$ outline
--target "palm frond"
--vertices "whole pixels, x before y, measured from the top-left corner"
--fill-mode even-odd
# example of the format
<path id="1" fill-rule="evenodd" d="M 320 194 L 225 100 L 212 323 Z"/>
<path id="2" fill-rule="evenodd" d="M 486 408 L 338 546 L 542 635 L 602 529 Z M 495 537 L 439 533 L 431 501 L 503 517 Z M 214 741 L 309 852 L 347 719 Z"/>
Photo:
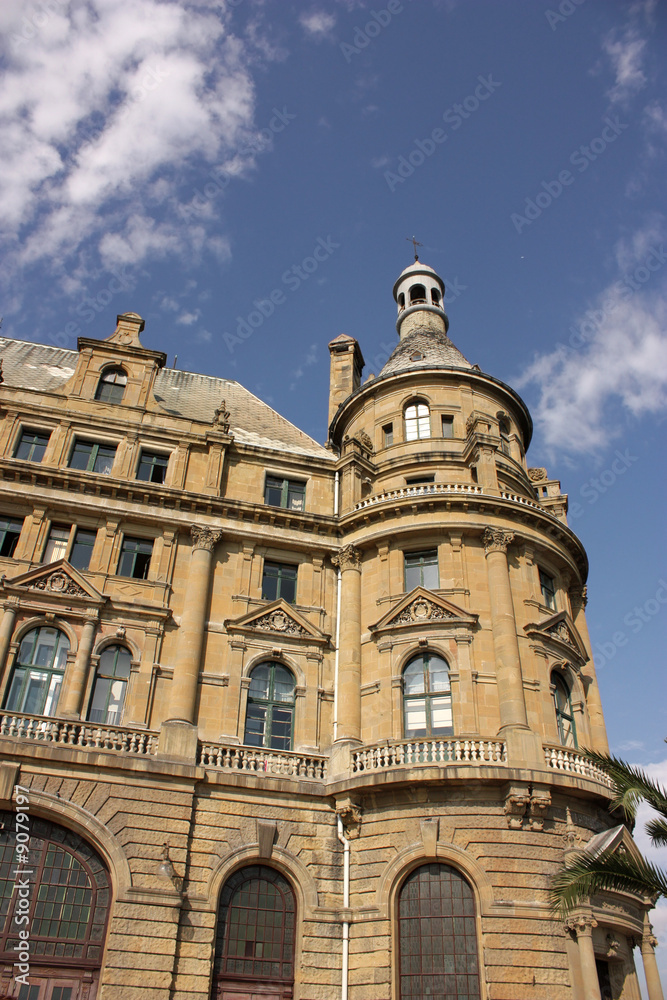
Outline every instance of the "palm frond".
<path id="1" fill-rule="evenodd" d="M 635 819 L 637 806 L 643 799 L 667 819 L 667 791 L 646 775 L 640 768 L 634 767 L 611 755 L 598 753 L 594 751 L 584 750 L 584 754 L 611 777 L 615 786 L 615 797 L 612 807 L 621 807 L 626 816 Z"/>
<path id="2" fill-rule="evenodd" d="M 629 854 L 608 853 L 597 856 L 582 852 L 570 859 L 552 879 L 550 887 L 550 901 L 552 908 L 564 916 L 583 899 L 600 891 L 623 891 L 651 897 L 658 896 L 667 897 L 667 873 L 642 858 L 637 858 Z"/>
<path id="3" fill-rule="evenodd" d="M 655 817 L 646 823 L 646 830 L 655 846 L 667 846 L 667 820 L 660 817 Z"/>

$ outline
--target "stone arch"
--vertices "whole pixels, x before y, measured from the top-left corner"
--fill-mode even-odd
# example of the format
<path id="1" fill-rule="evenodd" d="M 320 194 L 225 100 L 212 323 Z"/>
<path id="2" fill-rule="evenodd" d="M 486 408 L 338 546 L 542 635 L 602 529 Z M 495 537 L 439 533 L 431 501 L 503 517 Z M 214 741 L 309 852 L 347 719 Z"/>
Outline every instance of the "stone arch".
<path id="1" fill-rule="evenodd" d="M 470 884 L 474 894 L 479 917 L 487 916 L 494 904 L 493 890 L 488 874 L 476 858 L 452 844 L 445 844 L 438 841 L 435 846 L 435 854 L 428 853 L 423 844 L 413 844 L 400 851 L 385 867 L 380 877 L 376 893 L 376 906 L 383 919 L 390 919 L 393 913 L 398 891 L 406 877 L 415 869 L 421 865 L 433 862 L 444 863 L 460 871 Z"/>
<path id="2" fill-rule="evenodd" d="M 141 651 L 135 641 L 125 636 L 121 638 L 112 633 L 101 636 L 96 643 L 91 654 L 93 656 L 100 656 L 103 651 L 110 646 L 116 645 L 126 647 L 130 653 L 133 664 L 138 664 L 141 659 Z"/>
<path id="3" fill-rule="evenodd" d="M 300 919 L 312 919 L 319 905 L 316 883 L 305 865 L 295 856 L 288 851 L 277 846 L 273 846 L 270 858 L 259 857 L 259 844 L 255 843 L 235 850 L 226 855 L 211 872 L 205 892 L 209 912 L 217 912 L 218 901 L 224 884 L 235 871 L 252 864 L 259 864 L 273 867 L 289 881 L 295 894 Z"/>
<path id="4" fill-rule="evenodd" d="M 12 637 L 11 644 L 12 649 L 17 648 L 26 634 L 32 629 L 44 627 L 58 629 L 65 633 L 69 641 L 70 645 L 68 656 L 76 655 L 78 648 L 78 639 L 75 631 L 69 622 L 60 618 L 49 619 L 44 615 L 37 615 L 29 619 L 22 621 L 16 628 Z"/>
<path id="5" fill-rule="evenodd" d="M 306 677 L 302 669 L 298 664 L 294 657 L 281 651 L 280 653 L 275 654 L 270 650 L 265 650 L 253 655 L 244 665 L 242 673 L 242 677 L 246 678 L 249 677 L 253 669 L 263 662 L 274 662 L 283 666 L 293 674 L 295 679 L 295 686 L 302 687 L 306 685 Z"/>

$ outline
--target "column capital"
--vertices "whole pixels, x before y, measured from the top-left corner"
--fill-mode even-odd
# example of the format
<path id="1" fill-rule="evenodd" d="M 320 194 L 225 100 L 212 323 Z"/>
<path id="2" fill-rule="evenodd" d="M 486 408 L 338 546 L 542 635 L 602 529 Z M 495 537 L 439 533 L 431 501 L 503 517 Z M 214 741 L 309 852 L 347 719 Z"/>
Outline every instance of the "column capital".
<path id="1" fill-rule="evenodd" d="M 361 567 L 361 550 L 349 543 L 331 557 L 333 565 L 344 571 L 351 569 L 360 571 Z"/>
<path id="2" fill-rule="evenodd" d="M 578 937 L 591 937 L 593 928 L 598 926 L 597 922 L 591 914 L 581 914 L 577 916 L 568 918 L 563 924 L 567 929 L 575 932 Z"/>
<path id="3" fill-rule="evenodd" d="M 514 533 L 500 529 L 486 527 L 482 536 L 486 555 L 487 557 L 489 553 L 498 551 L 506 553 L 508 547 L 515 538 Z"/>
<path id="4" fill-rule="evenodd" d="M 191 533 L 193 541 L 193 551 L 199 549 L 204 549 L 207 551 L 212 552 L 215 545 L 222 536 L 222 531 L 206 527 L 195 525 L 191 525 Z"/>

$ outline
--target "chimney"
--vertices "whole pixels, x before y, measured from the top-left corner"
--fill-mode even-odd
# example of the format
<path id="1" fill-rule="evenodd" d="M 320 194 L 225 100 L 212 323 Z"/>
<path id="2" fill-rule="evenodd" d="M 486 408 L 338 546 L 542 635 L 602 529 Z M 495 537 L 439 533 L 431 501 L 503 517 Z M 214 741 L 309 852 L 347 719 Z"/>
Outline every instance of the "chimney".
<path id="1" fill-rule="evenodd" d="M 328 344 L 331 357 L 330 377 L 329 414 L 329 426 L 340 404 L 350 395 L 360 387 L 362 371 L 365 363 L 357 341 L 353 338 L 346 334 L 341 334 Z"/>

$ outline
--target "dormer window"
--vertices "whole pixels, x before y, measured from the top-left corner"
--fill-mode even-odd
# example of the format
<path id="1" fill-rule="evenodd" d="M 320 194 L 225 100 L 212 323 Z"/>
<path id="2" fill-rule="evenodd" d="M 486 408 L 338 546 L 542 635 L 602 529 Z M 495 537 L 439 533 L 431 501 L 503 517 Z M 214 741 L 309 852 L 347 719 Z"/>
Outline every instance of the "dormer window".
<path id="1" fill-rule="evenodd" d="M 100 378 L 95 395 L 96 400 L 118 405 L 122 401 L 127 383 L 127 375 L 123 369 L 115 367 L 105 369 Z"/>
<path id="2" fill-rule="evenodd" d="M 425 303 L 427 302 L 426 295 L 426 290 L 423 284 L 415 284 L 410 289 L 410 304 L 412 305 Z"/>

